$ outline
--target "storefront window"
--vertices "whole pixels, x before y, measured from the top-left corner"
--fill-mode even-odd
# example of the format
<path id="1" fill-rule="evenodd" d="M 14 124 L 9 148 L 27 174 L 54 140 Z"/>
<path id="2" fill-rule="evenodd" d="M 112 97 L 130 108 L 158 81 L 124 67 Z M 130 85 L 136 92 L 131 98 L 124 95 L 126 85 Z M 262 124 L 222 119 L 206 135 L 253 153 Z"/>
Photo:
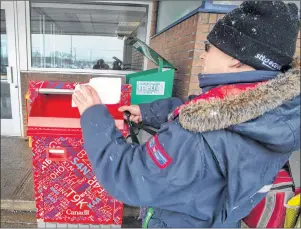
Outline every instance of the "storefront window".
<path id="1" fill-rule="evenodd" d="M 239 5 L 244 1 L 213 1 L 213 4 L 218 5 Z"/>
<path id="2" fill-rule="evenodd" d="M 213 1 L 213 4 L 220 5 L 239 5 L 244 2 L 242 1 Z M 298 7 L 300 10 L 300 1 L 284 1 L 282 2 L 289 3 L 295 3 Z"/>
<path id="3" fill-rule="evenodd" d="M 147 7 L 143 5 L 129 5 L 125 4 L 121 5 L 111 4 L 91 4 L 37 3 L 31 3 L 31 62 L 33 68 L 58 68 L 81 69 L 125 70 L 137 70 L 131 66 L 136 66 L 131 57 L 130 50 L 125 49 L 124 40 L 129 36 L 139 36 L 139 39 L 146 41 L 146 31 Z"/>
<path id="4" fill-rule="evenodd" d="M 0 48 L 1 58 L 1 67 L 0 71 L 1 79 L 1 119 L 12 119 L 11 97 L 10 89 L 10 85 L 7 81 L 7 77 L 8 57 L 8 53 L 7 46 L 8 46 L 7 42 L 6 23 L 5 10 L 1 9 L 1 50 Z"/>
<path id="5" fill-rule="evenodd" d="M 8 61 L 7 44 L 7 40 L 6 27 L 5 12 L 2 8 L 1 11 L 1 47 L 0 51 L 1 55 L 1 67 L 0 72 L 1 76 L 1 80 L 6 80 L 6 68 L 8 65 Z"/>
<path id="6" fill-rule="evenodd" d="M 159 32 L 179 19 L 196 9 L 202 5 L 202 1 L 188 1 L 184 0 L 186 1 L 160 1 L 159 4 L 158 8 L 157 25 L 157 32 Z"/>

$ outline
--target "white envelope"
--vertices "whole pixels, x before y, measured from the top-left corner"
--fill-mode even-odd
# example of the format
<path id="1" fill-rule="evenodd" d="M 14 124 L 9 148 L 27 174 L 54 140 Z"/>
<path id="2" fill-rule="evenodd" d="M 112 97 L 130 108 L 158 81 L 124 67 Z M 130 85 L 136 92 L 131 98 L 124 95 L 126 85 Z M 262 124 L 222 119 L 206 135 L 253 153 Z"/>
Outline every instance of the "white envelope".
<path id="1" fill-rule="evenodd" d="M 94 88 L 99 96 L 103 104 L 116 104 L 120 102 L 121 92 L 121 88 L 122 82 L 121 78 L 102 77 L 98 77 L 96 78 L 92 78 L 87 84 Z M 75 90 L 80 90 L 79 85 L 76 85 Z M 75 104 L 72 99 L 72 107 L 76 107 L 76 104 Z"/>

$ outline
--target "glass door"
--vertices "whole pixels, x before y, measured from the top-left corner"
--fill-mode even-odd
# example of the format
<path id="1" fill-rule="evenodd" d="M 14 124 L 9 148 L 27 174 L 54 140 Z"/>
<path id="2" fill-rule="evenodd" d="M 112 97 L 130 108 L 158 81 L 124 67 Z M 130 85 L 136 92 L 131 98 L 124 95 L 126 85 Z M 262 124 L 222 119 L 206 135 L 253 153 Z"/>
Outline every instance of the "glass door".
<path id="1" fill-rule="evenodd" d="M 16 42 L 15 24 L 14 15 L 14 2 L 10 1 L 1 1 L 1 47 L 0 51 L 1 55 L 1 67 L 0 71 L 1 79 L 1 135 L 12 136 L 21 136 L 21 130 L 19 90 L 18 80 L 17 73 L 18 75 L 17 65 Z"/>

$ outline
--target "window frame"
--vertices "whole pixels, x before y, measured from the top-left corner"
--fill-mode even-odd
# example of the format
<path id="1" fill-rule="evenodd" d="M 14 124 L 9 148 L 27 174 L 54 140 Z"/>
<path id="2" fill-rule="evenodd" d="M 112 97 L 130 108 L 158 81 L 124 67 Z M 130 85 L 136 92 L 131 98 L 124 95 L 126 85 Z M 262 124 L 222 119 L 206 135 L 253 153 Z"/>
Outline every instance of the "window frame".
<path id="1" fill-rule="evenodd" d="M 229 5 L 217 4 L 213 4 L 213 0 L 204 0 L 200 6 L 186 15 L 179 19 L 174 22 L 160 31 L 156 32 L 156 34 L 151 37 L 153 38 L 163 33 L 173 27 L 200 12 L 207 13 L 217 13 L 224 14 L 229 12 L 237 7 L 237 5 Z M 158 19 L 158 14 L 156 19 L 157 21 Z M 160 1 L 157 3 L 160 4 Z"/>
<path id="2" fill-rule="evenodd" d="M 160 31 L 156 32 L 156 34 L 151 37 L 151 39 L 165 32 L 175 26 L 179 24 L 189 18 L 200 12 L 201 13 L 209 13 L 226 14 L 239 6 L 237 5 L 228 5 L 213 3 L 213 0 L 204 0 L 200 6 L 191 12 L 179 19 L 174 22 Z M 299 9 L 299 19 L 301 16 L 301 9 Z M 156 20 L 158 20 L 158 13 L 157 16 Z M 160 4 L 160 1 L 158 1 L 158 4 Z"/>
<path id="3" fill-rule="evenodd" d="M 24 5 L 21 10 L 25 12 L 25 15 L 22 15 L 25 20 L 21 29 L 26 33 L 25 35 L 26 39 L 22 39 L 22 45 L 25 45 L 26 49 L 21 50 L 20 57 L 24 62 L 21 67 L 20 71 L 33 72 L 46 72 L 67 73 L 86 73 L 93 74 L 110 76 L 123 75 L 130 74 L 136 71 L 112 70 L 85 69 L 58 68 L 40 68 L 32 67 L 32 62 L 31 64 L 32 56 L 31 26 L 30 9 L 31 11 L 30 1 L 26 1 Z M 148 13 L 147 17 L 146 36 L 146 44 L 150 44 L 150 36 L 152 13 L 153 3 L 149 1 L 111 1 L 106 0 L 102 1 L 88 1 L 91 2 L 97 2 L 115 4 L 121 3 L 124 4 L 139 5 L 143 5 L 147 7 Z M 144 57 L 144 63 L 143 70 L 147 69 L 148 60 Z M 61 1 L 57 3 L 66 3 Z M 75 4 L 80 1 L 74 1 Z"/>

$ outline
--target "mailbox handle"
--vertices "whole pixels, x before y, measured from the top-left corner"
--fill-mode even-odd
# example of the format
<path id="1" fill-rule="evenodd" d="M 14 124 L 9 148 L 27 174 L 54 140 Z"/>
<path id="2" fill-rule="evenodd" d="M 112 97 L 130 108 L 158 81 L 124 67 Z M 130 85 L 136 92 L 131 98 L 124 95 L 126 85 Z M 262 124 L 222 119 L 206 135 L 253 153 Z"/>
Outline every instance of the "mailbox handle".
<path id="1" fill-rule="evenodd" d="M 38 93 L 43 94 L 59 94 L 70 95 L 74 93 L 74 89 L 61 89 L 45 88 L 40 88 L 39 90 L 38 88 Z"/>
<path id="2" fill-rule="evenodd" d="M 48 148 L 46 151 L 47 160 L 48 159 L 54 161 L 65 161 L 67 158 L 67 152 L 66 148 Z"/>

